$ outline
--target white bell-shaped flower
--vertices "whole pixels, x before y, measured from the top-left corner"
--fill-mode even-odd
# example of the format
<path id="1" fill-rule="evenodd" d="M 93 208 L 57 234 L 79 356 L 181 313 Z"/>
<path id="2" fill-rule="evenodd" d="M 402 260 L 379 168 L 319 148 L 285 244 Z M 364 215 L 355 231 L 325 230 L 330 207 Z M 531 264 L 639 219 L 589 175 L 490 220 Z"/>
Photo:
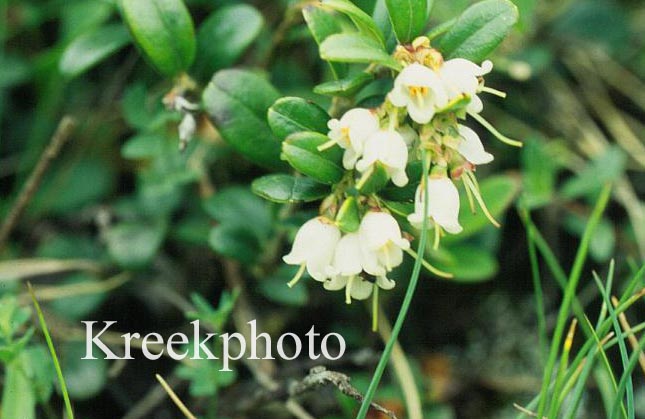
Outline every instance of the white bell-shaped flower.
<path id="1" fill-rule="evenodd" d="M 375 114 L 368 109 L 360 108 L 356 108 L 348 111 L 340 119 L 331 119 L 328 123 L 329 132 L 328 135 L 331 140 L 336 143 L 345 150 L 343 158 L 343 166 L 348 170 L 353 169 L 356 162 L 363 152 L 363 147 L 366 140 L 375 132 L 379 130 L 379 120 Z"/>
<path id="2" fill-rule="evenodd" d="M 341 236 L 340 230 L 333 222 L 322 217 L 317 217 L 308 221 L 298 230 L 290 253 L 282 257 L 285 263 L 293 265 L 300 265 L 301 269 L 299 273 L 290 284 L 294 284 L 302 274 L 305 266 L 310 276 L 319 281 L 325 281 L 329 276 L 329 267 L 332 262 L 336 248 Z"/>
<path id="3" fill-rule="evenodd" d="M 409 249 L 410 245 L 409 241 L 402 237 L 401 231 L 397 222 L 390 214 L 382 212 L 368 212 L 362 220 L 359 229 L 360 240 L 361 244 L 363 269 L 369 274 L 377 277 L 384 276 L 394 268 L 400 265 L 403 260 L 403 250 Z"/>
<path id="4" fill-rule="evenodd" d="M 427 213 L 429 220 L 449 233 L 458 234 L 463 230 L 458 220 L 460 203 L 458 190 L 452 181 L 446 176 L 439 177 L 428 177 L 425 183 L 428 196 L 428 209 Z M 422 228 L 424 209 L 424 196 L 421 184 L 416 191 L 415 202 L 415 212 L 408 216 L 408 221 L 416 228 Z"/>
<path id="5" fill-rule="evenodd" d="M 380 130 L 370 136 L 365 144 L 363 158 L 356 163 L 356 168 L 359 172 L 364 173 L 375 163 L 380 162 L 386 169 L 394 184 L 400 187 L 408 184 L 408 178 L 405 170 L 408 160 L 408 148 L 402 136 L 397 132 L 393 130 Z"/>
<path id="6" fill-rule="evenodd" d="M 362 273 L 364 264 L 371 263 L 365 259 L 366 252 L 362 249 L 361 238 L 359 233 L 348 233 L 340 239 L 336 249 L 332 265 L 329 270 L 330 279 L 324 282 L 324 288 L 328 290 L 339 290 L 345 288 L 346 294 L 346 302 L 351 304 L 351 299 L 364 300 L 370 296 L 374 285 L 359 275 Z M 376 281 L 376 285 L 384 289 L 390 289 L 394 287 L 395 283 L 384 276 L 379 276 Z"/>
<path id="7" fill-rule="evenodd" d="M 346 299 L 346 303 L 350 304 L 352 299 L 361 300 L 365 300 L 371 295 L 373 288 L 373 284 L 362 277 L 354 275 L 352 276 L 344 276 L 340 275 L 332 278 L 324 283 L 324 288 L 331 291 L 341 290 L 341 289 L 345 288 Z"/>
<path id="8" fill-rule="evenodd" d="M 458 131 L 460 138 L 457 147 L 457 151 L 468 161 L 473 164 L 478 165 L 490 163 L 494 159 L 493 155 L 485 151 L 481 140 L 475 131 L 466 126 L 459 124 L 458 127 Z"/>
<path id="9" fill-rule="evenodd" d="M 491 72 L 493 66 L 492 62 L 488 60 L 484 61 L 481 66 L 462 58 L 456 58 L 445 61 L 438 71 L 439 77 L 443 83 L 446 92 L 448 96 L 448 100 L 452 100 L 460 95 L 465 94 L 470 97 L 470 102 L 467 107 L 467 111 L 477 113 L 481 112 L 483 108 L 483 103 L 477 95 L 479 88 L 479 77 Z"/>
<path id="10" fill-rule="evenodd" d="M 422 124 L 428 123 L 433 117 L 437 109 L 445 106 L 448 102 L 448 97 L 444 89 L 444 84 L 435 72 L 429 68 L 417 63 L 413 63 L 404 68 L 395 80 L 393 90 L 389 93 L 388 98 L 393 105 L 399 107 L 406 107 L 409 115 L 416 122 Z"/>

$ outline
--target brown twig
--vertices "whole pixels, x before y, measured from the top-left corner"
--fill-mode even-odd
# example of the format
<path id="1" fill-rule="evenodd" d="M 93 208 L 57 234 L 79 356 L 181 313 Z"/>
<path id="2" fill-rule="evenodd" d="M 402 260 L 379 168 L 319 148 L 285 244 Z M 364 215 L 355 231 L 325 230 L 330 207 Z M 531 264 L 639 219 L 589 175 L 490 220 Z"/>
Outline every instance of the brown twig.
<path id="1" fill-rule="evenodd" d="M 70 116 L 63 117 L 50 141 L 23 187 L 0 229 L 0 250 L 3 249 L 10 234 L 30 201 L 33 197 L 39 186 L 45 173 L 54 159 L 58 154 L 60 150 L 70 137 L 72 131 L 76 125 L 76 121 Z"/>
<path id="2" fill-rule="evenodd" d="M 340 392 L 354 399 L 360 403 L 364 401 L 364 396 L 354 387 L 350 384 L 350 377 L 342 373 L 328 370 L 322 366 L 312 368 L 307 376 L 299 382 L 293 384 L 289 390 L 290 397 L 296 397 L 302 394 L 316 389 L 322 386 L 328 385 L 332 385 L 337 388 Z M 383 407 L 376 403 L 372 402 L 371 407 L 393 419 L 397 418 L 393 412 Z"/>

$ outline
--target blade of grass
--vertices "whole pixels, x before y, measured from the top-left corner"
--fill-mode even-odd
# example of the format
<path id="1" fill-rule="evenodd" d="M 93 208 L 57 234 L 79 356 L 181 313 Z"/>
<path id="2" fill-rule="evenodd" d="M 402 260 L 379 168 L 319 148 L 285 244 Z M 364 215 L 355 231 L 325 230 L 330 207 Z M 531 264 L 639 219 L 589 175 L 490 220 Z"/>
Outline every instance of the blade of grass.
<path id="1" fill-rule="evenodd" d="M 602 282 L 598 275 L 594 272 L 593 275 L 594 280 L 597 284 L 604 300 L 604 304 L 607 308 L 616 336 L 622 336 L 622 330 L 619 321 L 612 303 L 610 297 L 614 274 L 614 263 L 613 259 L 610 263 L 609 271 L 607 277 L 607 283 L 606 288 L 602 286 Z M 634 418 L 633 384 L 630 376 L 626 385 L 627 391 L 627 417 Z M 627 350 L 624 339 L 618 339 L 619 350 L 624 372 L 626 369 L 629 361 L 627 353 Z M 612 418 L 615 416 L 612 412 Z"/>
<path id="2" fill-rule="evenodd" d="M 603 188 L 593 210 L 584 232 L 578 249 L 559 311 L 548 359 L 543 377 L 543 381 L 540 395 L 540 402 L 538 406 L 537 414 L 538 418 L 543 416 L 548 406 L 548 392 L 549 382 L 556 362 L 566 323 L 581 275 L 584 264 L 586 260 L 590 242 L 594 232 L 608 203 L 611 192 L 611 185 L 607 184 Z"/>
<path id="3" fill-rule="evenodd" d="M 399 334 L 404 322 L 415 291 L 422 267 L 422 257 L 417 257 L 415 261 L 409 284 L 400 310 L 394 325 L 391 336 L 386 345 L 382 355 L 378 363 L 373 376 L 358 413 L 355 419 L 365 419 L 373 398 L 375 394 L 383 373 L 388 363 L 392 351 L 397 341 Z M 424 194 L 423 219 L 418 249 L 418 256 L 424 255 L 427 241 L 428 213 L 428 194 Z M 426 182 L 429 171 L 429 164 L 425 150 L 422 157 L 423 167 L 423 175 L 422 182 Z"/>
<path id="4" fill-rule="evenodd" d="M 68 419 L 74 419 L 74 415 L 65 380 L 60 365 L 57 354 L 41 309 L 32 286 L 29 282 L 27 284 L 30 295 L 38 316 L 39 322 L 52 358 L 56 372 L 58 381 L 60 385 L 63 398 Z"/>
<path id="5" fill-rule="evenodd" d="M 563 346 L 562 354 L 553 392 L 554 396 L 548 416 L 550 418 L 556 418 L 560 407 L 560 403 L 566 394 L 562 390 L 567 380 L 565 380 L 565 374 L 568 368 L 569 356 L 573 341 L 577 320 L 575 317 L 572 321 Z"/>
<path id="6" fill-rule="evenodd" d="M 633 352 L 631 356 L 619 383 L 616 398 L 614 402 L 614 406 L 612 410 L 612 418 L 616 417 L 616 412 L 618 411 L 622 401 L 622 396 L 623 392 L 625 392 L 629 382 L 631 382 L 631 376 L 632 372 L 638 363 L 640 355 L 645 347 L 645 335 L 640 338 L 638 349 Z M 630 419 L 634 419 L 634 416 L 630 416 Z"/>

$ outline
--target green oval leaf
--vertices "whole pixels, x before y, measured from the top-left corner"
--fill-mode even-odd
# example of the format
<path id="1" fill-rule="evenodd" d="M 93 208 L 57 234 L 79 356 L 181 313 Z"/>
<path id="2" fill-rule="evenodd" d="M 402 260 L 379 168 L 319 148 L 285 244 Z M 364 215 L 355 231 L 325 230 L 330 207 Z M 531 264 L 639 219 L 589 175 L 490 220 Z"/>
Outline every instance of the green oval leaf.
<path id="1" fill-rule="evenodd" d="M 327 112 L 314 103 L 305 99 L 294 97 L 285 97 L 276 101 L 268 110 L 268 122 L 273 132 L 281 141 L 291 134 L 303 131 L 313 131 L 326 134 L 328 130 L 327 125 L 329 118 Z"/>
<path id="2" fill-rule="evenodd" d="M 449 59 L 458 57 L 467 59 L 476 62 L 482 61 L 498 46 L 509 32 L 518 19 L 517 7 L 508 0 L 485 0 L 471 6 L 462 13 L 454 24 L 443 37 L 439 45 L 445 57 Z"/>
<path id="3" fill-rule="evenodd" d="M 495 257 L 483 248 L 469 245 L 459 245 L 441 249 L 437 251 L 430 252 L 428 259 L 435 267 L 446 272 L 449 272 L 455 276 L 447 281 L 451 281 L 463 283 L 473 283 L 488 280 L 498 272 L 499 266 Z"/>
<path id="4" fill-rule="evenodd" d="M 324 0 L 323 5 L 345 14 L 350 18 L 361 34 L 371 39 L 383 48 L 385 44 L 385 40 L 382 33 L 371 16 L 370 16 L 349 0 Z"/>
<path id="5" fill-rule="evenodd" d="M 85 72 L 123 47 L 128 43 L 130 38 L 126 29 L 122 24 L 114 24 L 102 27 L 90 32 L 87 32 L 77 37 L 68 45 L 63 53 L 59 62 L 59 71 L 64 75 L 68 77 L 75 77 Z"/>
<path id="6" fill-rule="evenodd" d="M 313 92 L 319 94 L 333 96 L 352 96 L 374 79 L 373 73 L 360 72 L 356 74 L 343 79 L 336 80 L 320 84 L 314 87 Z"/>
<path id="7" fill-rule="evenodd" d="M 401 65 L 391 56 L 387 53 L 383 47 L 372 39 L 363 35 L 356 33 L 351 33 L 347 34 L 337 34 L 329 36 L 320 46 L 320 54 L 322 59 L 329 61 L 355 63 L 375 63 L 397 70 L 401 70 Z"/>
<path id="8" fill-rule="evenodd" d="M 182 0 L 124 0 L 120 2 L 123 19 L 130 31 L 137 45 L 149 62 L 162 74 L 166 76 L 173 76 L 189 68 L 195 58 L 196 44 L 192 19 Z"/>
<path id="9" fill-rule="evenodd" d="M 330 35 L 342 32 L 342 28 L 337 16 L 329 11 L 325 10 L 318 5 L 307 5 L 303 10 L 303 17 L 315 41 L 319 45 Z M 348 67 L 346 64 L 329 62 L 330 67 L 335 79 L 343 77 L 347 74 Z"/>
<path id="10" fill-rule="evenodd" d="M 390 18 L 397 40 L 401 43 L 407 43 L 411 41 L 416 37 L 422 34 L 426 24 L 428 13 L 428 7 L 427 0 L 385 0 Z"/>
<path id="11" fill-rule="evenodd" d="M 271 84 L 263 77 L 253 72 L 242 70 L 222 70 L 215 74 L 212 80 L 202 94 L 202 100 L 205 110 L 225 141 L 232 146 L 235 150 L 255 163 L 271 169 L 281 170 L 286 168 L 285 164 L 280 160 L 280 142 L 273 134 L 266 121 L 267 110 L 279 98 L 279 94 Z"/>
<path id="12" fill-rule="evenodd" d="M 318 151 L 318 147 L 328 142 L 329 138 L 325 135 L 314 132 L 302 132 L 290 135 L 283 143 L 282 150 L 282 155 L 295 169 L 304 174 L 325 184 L 333 184 L 339 182 L 344 174 L 341 162 L 343 152 L 337 145 L 323 151 Z"/>
<path id="13" fill-rule="evenodd" d="M 323 198 L 330 193 L 329 187 L 312 179 L 282 174 L 275 174 L 261 177 L 252 182 L 252 188 L 253 192 L 262 197 L 268 200 L 279 203 L 308 202 Z"/>
<path id="14" fill-rule="evenodd" d="M 258 10 L 247 4 L 233 4 L 217 10 L 210 15 L 200 26 L 197 33 L 197 45 L 199 53 L 196 58 L 195 72 L 203 78 L 209 77 L 216 71 L 233 65 L 260 34 L 264 24 L 264 18 Z"/>

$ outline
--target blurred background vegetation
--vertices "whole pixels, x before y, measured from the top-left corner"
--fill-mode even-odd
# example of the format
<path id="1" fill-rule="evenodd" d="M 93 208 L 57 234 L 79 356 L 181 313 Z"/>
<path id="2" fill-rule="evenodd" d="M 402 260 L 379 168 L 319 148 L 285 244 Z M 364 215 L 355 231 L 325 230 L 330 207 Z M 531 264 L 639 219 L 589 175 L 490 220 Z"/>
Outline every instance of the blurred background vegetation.
<path id="1" fill-rule="evenodd" d="M 295 230 L 316 208 L 277 206 L 252 194 L 248 184 L 264 171 L 230 150 L 204 116 L 199 121 L 196 138 L 180 153 L 177 132 L 180 114 L 162 105 L 174 82 L 153 71 L 134 46 L 114 2 L 93 0 L 0 1 L 0 219 L 5 226 L 11 220 L 11 235 L 0 238 L 0 360 L 3 364 L 2 419 L 60 417 L 61 401 L 48 351 L 30 315 L 30 301 L 23 281 L 31 280 L 41 301 L 79 418 L 165 418 L 178 416 L 153 376 L 163 374 L 192 409 L 202 417 L 289 417 L 282 402 L 267 403 L 257 397 L 262 377 L 270 376 L 281 383 L 301 379 L 313 364 L 308 361 L 239 364 L 234 373 L 219 373 L 217 363 L 133 360 L 128 362 L 82 361 L 84 332 L 80 320 L 117 320 L 122 331 L 171 333 L 185 328 L 189 319 L 201 318 L 213 330 L 232 330 L 254 317 L 275 337 L 287 330 L 302 335 L 314 324 L 320 332 L 341 332 L 349 345 L 343 362 L 329 367 L 349 374 L 356 388 L 364 391 L 381 347 L 380 337 L 370 331 L 370 313 L 360 304 L 345 305 L 340 296 L 303 283 L 289 291 L 284 285 L 294 272 L 278 262 Z M 480 173 L 504 173 L 522 187 L 487 196 L 492 205 L 515 203 L 506 213 L 502 229 L 482 226 L 443 259 L 459 278 L 459 283 L 428 277 L 421 282 L 400 340 L 412 362 L 428 418 L 517 417 L 513 403 L 525 404 L 540 390 L 543 362 L 535 303 L 544 303 L 546 327 L 554 326 L 561 291 L 548 268 L 541 269 L 543 300 L 535 299 L 525 228 L 520 213 L 528 211 L 563 268 L 569 270 L 584 227 L 603 183 L 613 182 L 612 202 L 593 235 L 578 297 L 593 320 L 603 302 L 590 270 L 605 278 L 612 257 L 616 261 L 615 287 L 620 290 L 645 259 L 645 3 L 634 0 L 513 0 L 520 10 L 520 22 L 492 58 L 496 69 L 486 83 L 509 94 L 505 100 L 489 97 L 484 115 L 501 130 L 526 143 L 520 151 L 486 138 L 496 161 Z M 186 0 L 197 34 L 197 58 L 189 73 L 202 88 L 216 71 L 231 67 L 260 68 L 282 95 L 306 97 L 327 109 L 330 98 L 312 93 L 313 87 L 331 77 L 300 14 L 302 4 L 287 0 L 263 1 Z M 76 121 L 74 127 L 63 124 L 64 144 L 16 222 L 9 218 L 25 184 L 65 115 Z M 356 403 L 329 388 L 301 400 L 316 417 L 350 418 Z M 608 418 L 600 401 L 607 391 L 599 372 L 583 402 L 579 417 Z M 470 4 L 469 0 L 435 1 L 429 29 L 456 16 Z M 403 402 L 397 382 L 387 377 L 376 400 L 404 417 Z M 401 268 L 399 287 L 382 297 L 390 319 L 396 316 L 411 266 Z M 637 369 L 634 381 L 636 417 L 645 418 L 645 384 Z M 378 80 L 359 93 L 358 101 L 367 100 L 387 90 Z M 645 321 L 642 303 L 628 312 L 633 325 Z M 372 14 L 376 0 L 355 0 L 357 5 Z M 618 354 L 610 353 L 610 360 L 620 365 Z M 118 335 L 106 338 L 117 348 Z"/>

